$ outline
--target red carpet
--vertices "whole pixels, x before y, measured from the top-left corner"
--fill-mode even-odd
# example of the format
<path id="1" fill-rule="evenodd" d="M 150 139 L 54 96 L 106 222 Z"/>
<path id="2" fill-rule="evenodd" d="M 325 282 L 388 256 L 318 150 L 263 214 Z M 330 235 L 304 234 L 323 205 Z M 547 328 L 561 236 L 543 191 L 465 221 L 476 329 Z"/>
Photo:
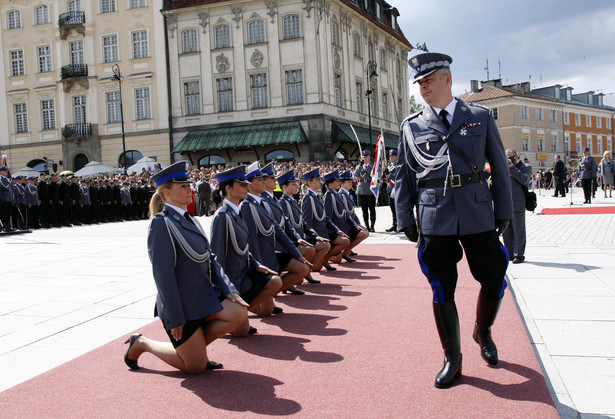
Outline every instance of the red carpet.
<path id="1" fill-rule="evenodd" d="M 507 293 L 493 333 L 502 359 L 496 368 L 488 367 L 480 357 L 478 347 L 471 338 L 478 285 L 470 276 L 466 265 L 461 266 L 457 297 L 462 328 L 463 376 L 455 387 L 447 390 L 434 389 L 433 381 L 442 363 L 443 356 L 432 316 L 431 291 L 416 262 L 416 248 L 409 245 L 365 245 L 358 248 L 358 263 L 338 265 L 338 271 L 315 276 L 324 282 L 320 285 L 304 285 L 305 296 L 284 295 L 276 301 L 286 311 L 282 315 L 250 321 L 260 333 L 246 338 L 223 338 L 210 345 L 209 354 L 213 360 L 224 363 L 225 369 L 192 376 L 177 372 L 149 354 L 140 357 L 141 371 L 129 371 L 122 359 L 126 346 L 119 339 L 44 374 L 0 394 L 0 418 L 181 417 L 254 417 L 260 415 L 315 417 L 359 417 L 554 418 L 558 417 L 542 373 L 511 294 Z M 160 339 L 167 338 L 156 321 L 139 331 L 147 336 Z"/>
<path id="2" fill-rule="evenodd" d="M 597 207 L 586 206 L 582 207 L 577 207 L 555 208 L 546 208 L 542 209 L 541 213 L 545 215 L 560 215 L 597 214 L 615 214 L 615 206 Z"/>

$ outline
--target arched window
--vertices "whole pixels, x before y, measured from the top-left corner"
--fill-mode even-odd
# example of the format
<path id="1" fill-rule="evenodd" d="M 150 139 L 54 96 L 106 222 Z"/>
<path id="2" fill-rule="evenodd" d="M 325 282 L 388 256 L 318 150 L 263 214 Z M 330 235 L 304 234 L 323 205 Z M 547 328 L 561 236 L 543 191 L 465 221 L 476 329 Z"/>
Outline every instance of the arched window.
<path id="1" fill-rule="evenodd" d="M 38 25 L 45 24 L 49 23 L 49 13 L 48 6 L 46 5 L 41 5 L 35 8 L 35 24 Z"/>
<path id="2" fill-rule="evenodd" d="M 230 47 L 231 43 L 230 36 L 230 30 L 229 25 L 219 25 L 214 30 L 215 38 L 214 43 L 216 48 L 225 48 Z"/>
<path id="3" fill-rule="evenodd" d="M 224 165 L 227 161 L 222 157 L 218 155 L 209 155 L 202 157 L 199 161 L 199 167 L 206 167 L 214 165 Z"/>
<path id="4" fill-rule="evenodd" d="M 266 161 L 270 161 L 274 159 L 277 161 L 292 161 L 294 158 L 294 153 L 290 151 L 283 149 L 279 149 L 270 152 L 266 154 L 265 159 Z"/>
<path id="5" fill-rule="evenodd" d="M 77 171 L 84 167 L 89 161 L 88 157 L 81 153 L 75 156 L 73 160 L 73 171 Z"/>
<path id="6" fill-rule="evenodd" d="M 26 167 L 30 167 L 37 171 L 42 172 L 48 173 L 49 169 L 48 165 L 46 161 L 42 159 L 34 159 L 27 163 Z"/>
<path id="7" fill-rule="evenodd" d="M 298 15 L 292 15 L 284 17 L 283 22 L 283 39 L 292 39 L 301 37 L 300 30 L 300 21 Z"/>
<path id="8" fill-rule="evenodd" d="M 126 151 L 125 156 L 123 152 L 119 158 L 119 164 L 121 164 L 124 168 L 128 168 L 129 167 L 135 163 L 140 159 L 143 157 L 142 153 L 138 151 L 134 150 L 128 150 L 130 151 Z"/>
<path id="9" fill-rule="evenodd" d="M 265 41 L 264 24 L 264 20 L 256 20 L 248 23 L 248 44 L 264 43 Z"/>
<path id="10" fill-rule="evenodd" d="M 189 29 L 182 32 L 182 52 L 185 53 L 195 52 L 198 51 L 198 42 L 197 31 L 194 29 Z"/>
<path id="11" fill-rule="evenodd" d="M 332 44 L 337 45 L 339 45 L 338 28 L 338 26 L 336 22 L 332 22 L 331 27 L 331 40 Z"/>
<path id="12" fill-rule="evenodd" d="M 7 13 L 7 28 L 9 29 L 13 29 L 20 28 L 21 26 L 21 14 L 19 10 L 12 10 Z"/>

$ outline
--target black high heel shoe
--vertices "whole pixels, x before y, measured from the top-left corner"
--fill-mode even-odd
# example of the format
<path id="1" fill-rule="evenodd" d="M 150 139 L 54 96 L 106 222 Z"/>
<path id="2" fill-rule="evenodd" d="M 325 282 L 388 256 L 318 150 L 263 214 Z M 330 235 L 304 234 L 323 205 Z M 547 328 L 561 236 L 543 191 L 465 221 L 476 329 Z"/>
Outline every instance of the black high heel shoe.
<path id="1" fill-rule="evenodd" d="M 333 267 L 329 264 L 327 263 L 323 263 L 323 265 L 327 271 L 335 271 L 338 269 L 334 267 Z"/>
<path id="2" fill-rule="evenodd" d="M 342 258 L 346 261 L 350 263 L 351 262 L 356 262 L 356 259 L 354 259 L 348 256 L 343 255 Z"/>
<path id="3" fill-rule="evenodd" d="M 305 293 L 304 291 L 297 289 L 290 288 L 282 291 L 284 294 L 288 294 L 289 293 L 295 295 L 304 295 Z"/>
<path id="4" fill-rule="evenodd" d="M 311 284 L 317 284 L 321 283 L 321 281 L 313 279 L 311 275 L 309 275 L 305 277 L 306 281 Z"/>
<path id="5" fill-rule="evenodd" d="M 131 335 L 129 339 L 125 342 L 125 344 L 129 344 L 129 346 L 124 356 L 124 360 L 126 364 L 130 369 L 135 370 L 139 370 L 140 368 L 137 361 L 136 360 L 132 360 L 128 358 L 128 354 L 130 350 L 136 341 L 140 336 L 143 336 L 139 333 L 134 333 L 136 334 Z"/>

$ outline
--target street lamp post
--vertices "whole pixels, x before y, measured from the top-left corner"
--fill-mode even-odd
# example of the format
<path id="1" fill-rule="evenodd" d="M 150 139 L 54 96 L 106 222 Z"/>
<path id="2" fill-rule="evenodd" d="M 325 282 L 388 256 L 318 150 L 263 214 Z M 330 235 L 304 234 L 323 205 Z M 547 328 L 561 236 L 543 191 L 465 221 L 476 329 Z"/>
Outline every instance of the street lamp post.
<path id="1" fill-rule="evenodd" d="M 114 75 L 115 80 L 117 80 L 119 84 L 120 104 L 121 129 L 122 138 L 123 158 L 123 164 L 122 162 L 124 174 L 127 174 L 127 169 L 126 162 L 127 158 L 126 153 L 125 132 L 124 125 L 123 104 L 122 89 L 122 78 L 119 66 L 117 63 L 112 66 L 112 70 Z"/>
<path id="2" fill-rule="evenodd" d="M 372 60 L 368 62 L 366 70 L 367 88 L 365 95 L 367 97 L 368 105 L 368 117 L 369 139 L 369 143 L 372 148 L 372 152 L 376 151 L 375 150 L 375 146 L 372 142 L 372 135 L 371 112 L 371 96 L 373 93 L 372 87 L 372 83 L 375 83 L 376 79 L 378 75 L 376 71 L 377 69 L 377 63 Z"/>

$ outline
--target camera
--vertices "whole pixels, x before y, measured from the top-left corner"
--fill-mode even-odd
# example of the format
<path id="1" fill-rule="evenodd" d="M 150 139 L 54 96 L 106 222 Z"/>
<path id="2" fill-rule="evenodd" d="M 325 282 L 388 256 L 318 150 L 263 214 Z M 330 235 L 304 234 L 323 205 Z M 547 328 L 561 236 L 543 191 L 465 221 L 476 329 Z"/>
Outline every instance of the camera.
<path id="1" fill-rule="evenodd" d="M 510 164 L 514 164 L 515 162 L 514 163 L 514 159 L 511 155 L 511 157 L 507 157 L 507 159 Z"/>

